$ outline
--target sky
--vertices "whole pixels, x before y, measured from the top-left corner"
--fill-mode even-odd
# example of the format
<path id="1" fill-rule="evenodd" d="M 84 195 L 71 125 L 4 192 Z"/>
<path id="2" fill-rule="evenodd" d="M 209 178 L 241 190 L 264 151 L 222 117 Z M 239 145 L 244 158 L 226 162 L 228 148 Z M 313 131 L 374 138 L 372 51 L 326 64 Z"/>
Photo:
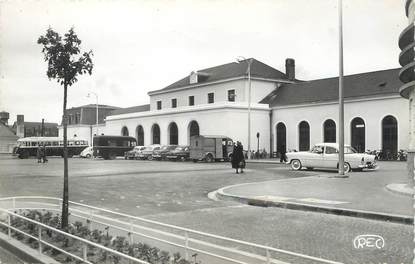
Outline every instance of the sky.
<path id="1" fill-rule="evenodd" d="M 201 0 L 195 1 L 175 0 L 97 1 L 93 0 L 35 1 L 0 1 L 0 111 L 10 112 L 9 125 L 15 120 L 17 114 L 23 114 L 26 121 L 60 122 L 62 114 L 63 88 L 54 80 L 49 80 L 46 75 L 47 66 L 37 40 L 50 27 L 62 35 L 72 27 L 82 41 L 81 48 L 84 52 L 92 49 L 94 67 L 92 75 L 83 75 L 78 82 L 68 89 L 68 108 L 97 102 L 95 97 L 87 97 L 88 92 L 97 93 L 99 103 L 121 107 L 126 107 L 149 103 L 148 91 L 161 89 L 186 76 L 192 71 L 232 62 L 239 56 L 252 57 L 283 72 L 285 72 L 285 58 L 294 58 L 296 65 L 296 78 L 305 80 L 338 76 L 338 0 Z M 404 7 L 404 0 L 343 0 L 344 74 L 350 74 L 395 68 L 399 67 L 398 60 L 398 37 L 407 24 Z"/>

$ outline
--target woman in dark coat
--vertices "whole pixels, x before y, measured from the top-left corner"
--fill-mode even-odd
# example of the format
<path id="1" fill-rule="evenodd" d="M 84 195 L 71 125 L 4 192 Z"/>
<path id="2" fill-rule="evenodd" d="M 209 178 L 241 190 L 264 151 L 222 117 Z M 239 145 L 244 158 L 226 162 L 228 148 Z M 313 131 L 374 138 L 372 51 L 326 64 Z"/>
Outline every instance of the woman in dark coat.
<path id="1" fill-rule="evenodd" d="M 243 173 L 243 168 L 245 168 L 245 161 L 243 153 L 243 148 L 242 144 L 238 141 L 236 145 L 234 145 L 234 147 L 232 155 L 232 168 L 236 169 L 236 173 L 238 174 L 239 173 L 238 171 L 239 167 L 241 169 L 241 173 Z"/>

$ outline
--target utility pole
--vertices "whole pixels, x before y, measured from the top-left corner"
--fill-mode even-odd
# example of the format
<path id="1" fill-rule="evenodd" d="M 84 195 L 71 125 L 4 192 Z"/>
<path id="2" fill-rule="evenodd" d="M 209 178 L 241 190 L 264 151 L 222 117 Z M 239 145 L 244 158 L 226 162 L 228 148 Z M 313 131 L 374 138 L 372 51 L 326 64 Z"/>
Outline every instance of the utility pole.
<path id="1" fill-rule="evenodd" d="M 41 129 L 41 137 L 44 137 L 44 118 L 42 118 Z"/>
<path id="2" fill-rule="evenodd" d="M 343 39 L 342 16 L 342 0 L 338 0 L 339 23 L 339 142 L 339 154 L 338 177 L 345 177 L 344 168 L 344 111 L 343 88 Z"/>

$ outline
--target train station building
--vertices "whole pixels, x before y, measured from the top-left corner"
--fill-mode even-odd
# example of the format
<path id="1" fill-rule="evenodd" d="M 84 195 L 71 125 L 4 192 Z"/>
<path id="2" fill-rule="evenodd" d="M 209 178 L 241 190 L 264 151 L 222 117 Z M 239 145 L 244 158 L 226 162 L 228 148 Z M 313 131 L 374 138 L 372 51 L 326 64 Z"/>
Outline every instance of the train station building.
<path id="1" fill-rule="evenodd" d="M 99 131 L 107 135 L 127 135 L 136 137 L 139 145 L 160 144 L 172 144 L 187 145 L 191 135 L 223 135 L 242 142 L 246 150 L 248 142 L 248 112 L 250 112 L 250 145 L 252 150 L 264 149 L 268 152 L 279 150 L 282 146 L 294 150 L 307 150 L 314 144 L 320 142 L 336 142 L 338 135 L 337 123 L 338 117 L 337 97 L 338 85 L 338 78 L 331 78 L 308 81 L 302 81 L 295 78 L 295 63 L 293 59 L 287 59 L 285 73 L 254 59 L 248 59 L 243 61 L 230 63 L 192 72 L 180 80 L 162 89 L 149 92 L 149 104 L 113 110 L 105 117 L 105 123 Z M 408 101 L 399 96 L 400 82 L 398 76 L 399 68 L 346 76 L 344 92 L 345 100 L 345 143 L 356 147 L 359 151 L 381 149 L 395 153 L 400 149 L 406 149 L 408 142 Z M 68 136 L 72 136 L 72 128 L 68 127 Z"/>

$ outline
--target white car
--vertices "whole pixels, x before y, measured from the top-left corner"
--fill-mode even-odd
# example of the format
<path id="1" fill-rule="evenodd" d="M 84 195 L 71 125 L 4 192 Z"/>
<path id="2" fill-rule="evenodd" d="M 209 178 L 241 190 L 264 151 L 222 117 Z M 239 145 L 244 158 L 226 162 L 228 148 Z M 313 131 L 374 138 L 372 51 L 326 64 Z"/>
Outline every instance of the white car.
<path id="1" fill-rule="evenodd" d="M 310 170 L 314 168 L 323 168 L 338 169 L 338 161 L 339 145 L 336 143 L 318 143 L 310 151 L 296 152 L 291 152 L 287 153 L 287 164 L 290 164 L 293 170 L 299 170 L 304 167 Z M 359 153 L 353 148 L 351 146 L 345 145 L 344 150 L 344 171 L 347 172 L 354 170 L 373 169 L 378 167 L 375 160 L 375 156 L 363 153 Z"/>
<path id="2" fill-rule="evenodd" d="M 92 147 L 86 147 L 80 154 L 79 156 L 82 158 L 91 158 L 93 154 L 93 151 Z"/>

